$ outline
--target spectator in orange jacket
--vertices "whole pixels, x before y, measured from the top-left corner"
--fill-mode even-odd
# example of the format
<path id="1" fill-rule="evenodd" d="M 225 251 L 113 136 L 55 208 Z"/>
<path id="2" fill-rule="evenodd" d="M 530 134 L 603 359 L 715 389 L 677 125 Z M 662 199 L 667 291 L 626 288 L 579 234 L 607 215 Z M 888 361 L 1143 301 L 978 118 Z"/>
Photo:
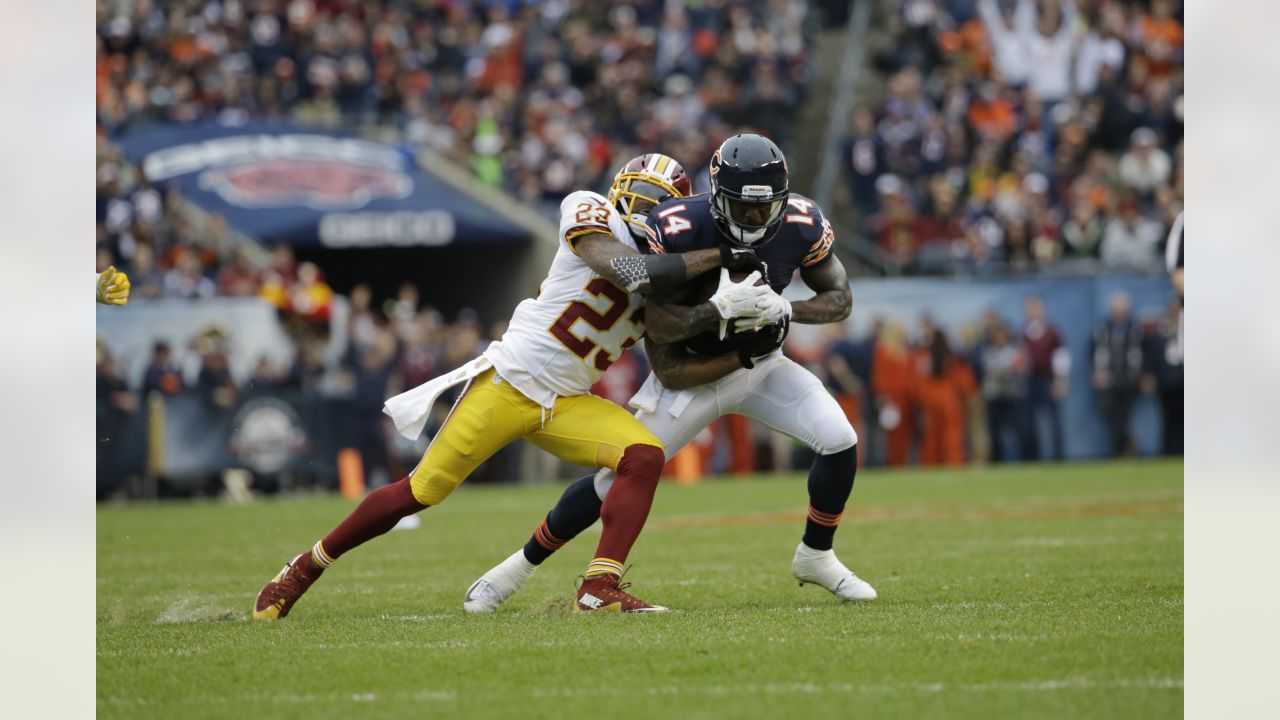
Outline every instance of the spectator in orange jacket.
<path id="1" fill-rule="evenodd" d="M 905 332 L 901 325 L 892 323 L 885 327 L 876 344 L 873 354 L 872 387 L 879 416 L 879 423 L 886 433 L 889 467 L 907 465 L 914 433 L 912 414 L 917 381 L 917 375 L 912 353 L 906 343 Z"/>
<path id="2" fill-rule="evenodd" d="M 976 380 L 973 371 L 964 361 L 952 354 L 945 333 L 936 330 L 922 364 L 917 395 L 922 417 L 921 464 L 926 466 L 944 464 L 950 466 L 959 466 L 965 462 L 965 424 L 968 404 L 977 394 Z"/>
<path id="3" fill-rule="evenodd" d="M 856 341 L 846 336 L 844 326 L 840 324 L 826 325 L 824 355 L 821 361 L 826 374 L 826 386 L 830 388 L 838 403 L 860 438 L 868 445 L 872 442 L 864 422 L 864 416 L 871 366 L 871 347 L 875 332 L 866 341 Z M 866 453 L 860 453 L 858 459 L 859 467 L 867 461 Z"/>

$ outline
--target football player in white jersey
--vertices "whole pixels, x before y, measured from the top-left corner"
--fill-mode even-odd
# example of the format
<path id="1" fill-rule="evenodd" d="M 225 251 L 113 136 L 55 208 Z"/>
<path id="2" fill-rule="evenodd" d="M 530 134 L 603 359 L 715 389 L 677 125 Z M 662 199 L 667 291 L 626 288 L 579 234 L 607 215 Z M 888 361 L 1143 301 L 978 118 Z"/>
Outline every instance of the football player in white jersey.
<path id="1" fill-rule="evenodd" d="M 651 496 L 665 461 L 661 443 L 623 408 L 588 392 L 610 364 L 645 334 L 643 294 L 674 291 L 688 279 L 721 266 L 742 272 L 760 266 L 754 254 L 725 248 L 666 255 L 641 255 L 636 240 L 644 237 L 647 211 L 664 200 L 687 196 L 691 185 L 681 166 L 672 158 L 654 152 L 631 160 L 615 177 L 607 198 L 585 190 L 568 195 L 561 204 L 560 246 L 537 296 L 519 304 L 503 337 L 463 367 L 387 401 L 385 410 L 402 434 L 416 439 L 436 398 L 447 388 L 465 384 L 457 400 L 417 467 L 408 477 L 370 493 L 345 520 L 307 551 L 295 556 L 258 595 L 252 617 L 265 620 L 285 617 L 302 594 L 341 555 L 394 527 L 401 519 L 441 502 L 479 465 L 504 446 L 522 437 L 571 464 L 609 468 L 617 478 L 600 512 L 605 528 L 597 554 L 588 566 L 574 609 L 649 613 L 666 609 L 640 601 L 618 586 L 626 557 L 648 514 L 649 502 L 632 503 L 630 498 Z M 755 284 L 756 274 L 735 285 L 723 270 L 723 282 L 712 301 L 724 318 L 750 317 L 772 292 Z M 681 329 L 681 309 L 672 307 L 664 317 L 662 341 L 674 341 L 697 332 Z"/>

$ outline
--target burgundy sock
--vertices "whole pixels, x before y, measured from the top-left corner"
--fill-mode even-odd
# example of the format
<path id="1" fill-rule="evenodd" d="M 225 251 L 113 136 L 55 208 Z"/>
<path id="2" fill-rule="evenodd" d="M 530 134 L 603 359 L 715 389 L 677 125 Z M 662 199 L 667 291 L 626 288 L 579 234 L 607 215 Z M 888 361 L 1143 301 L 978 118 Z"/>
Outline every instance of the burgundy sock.
<path id="1" fill-rule="evenodd" d="M 392 529 L 403 518 L 429 507 L 418 502 L 412 493 L 409 477 L 383 487 L 367 495 L 352 513 L 320 541 L 329 558 L 336 559 L 348 551 Z"/>
<path id="2" fill-rule="evenodd" d="M 609 560 L 620 565 L 624 563 L 647 519 L 665 459 L 662 449 L 651 445 L 632 445 L 625 449 L 617 469 L 617 476 L 601 508 L 601 517 L 603 521 L 602 537 L 596 553 L 596 558 Z"/>

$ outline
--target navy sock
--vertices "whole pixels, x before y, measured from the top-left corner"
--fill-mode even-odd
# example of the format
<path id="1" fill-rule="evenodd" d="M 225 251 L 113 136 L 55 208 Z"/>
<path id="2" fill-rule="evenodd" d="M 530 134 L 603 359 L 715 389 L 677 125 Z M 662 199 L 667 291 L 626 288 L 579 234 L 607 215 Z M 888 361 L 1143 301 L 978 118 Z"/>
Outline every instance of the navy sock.
<path id="1" fill-rule="evenodd" d="M 597 495 L 594 486 L 594 475 L 589 475 L 574 482 L 568 486 L 555 506 L 538 527 L 524 547 L 524 555 L 531 564 L 538 565 L 567 542 L 592 525 L 600 517 L 602 502 Z"/>
<path id="2" fill-rule="evenodd" d="M 832 548 L 834 536 L 853 486 L 857 467 L 856 445 L 846 450 L 828 455 L 819 455 L 812 464 L 808 482 L 809 505 L 803 542 L 809 547 L 818 550 L 828 550 Z"/>

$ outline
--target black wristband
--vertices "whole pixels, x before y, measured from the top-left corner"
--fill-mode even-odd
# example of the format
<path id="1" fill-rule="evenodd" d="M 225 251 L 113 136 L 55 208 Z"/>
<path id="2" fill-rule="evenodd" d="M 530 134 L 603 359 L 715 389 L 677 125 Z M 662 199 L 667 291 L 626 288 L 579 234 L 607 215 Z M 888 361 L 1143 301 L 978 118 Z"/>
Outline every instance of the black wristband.
<path id="1" fill-rule="evenodd" d="M 663 254 L 659 255 L 642 255 L 650 284 L 650 291 L 658 293 L 666 293 L 677 289 L 684 284 L 687 279 L 687 269 L 683 258 L 677 254 Z"/>

